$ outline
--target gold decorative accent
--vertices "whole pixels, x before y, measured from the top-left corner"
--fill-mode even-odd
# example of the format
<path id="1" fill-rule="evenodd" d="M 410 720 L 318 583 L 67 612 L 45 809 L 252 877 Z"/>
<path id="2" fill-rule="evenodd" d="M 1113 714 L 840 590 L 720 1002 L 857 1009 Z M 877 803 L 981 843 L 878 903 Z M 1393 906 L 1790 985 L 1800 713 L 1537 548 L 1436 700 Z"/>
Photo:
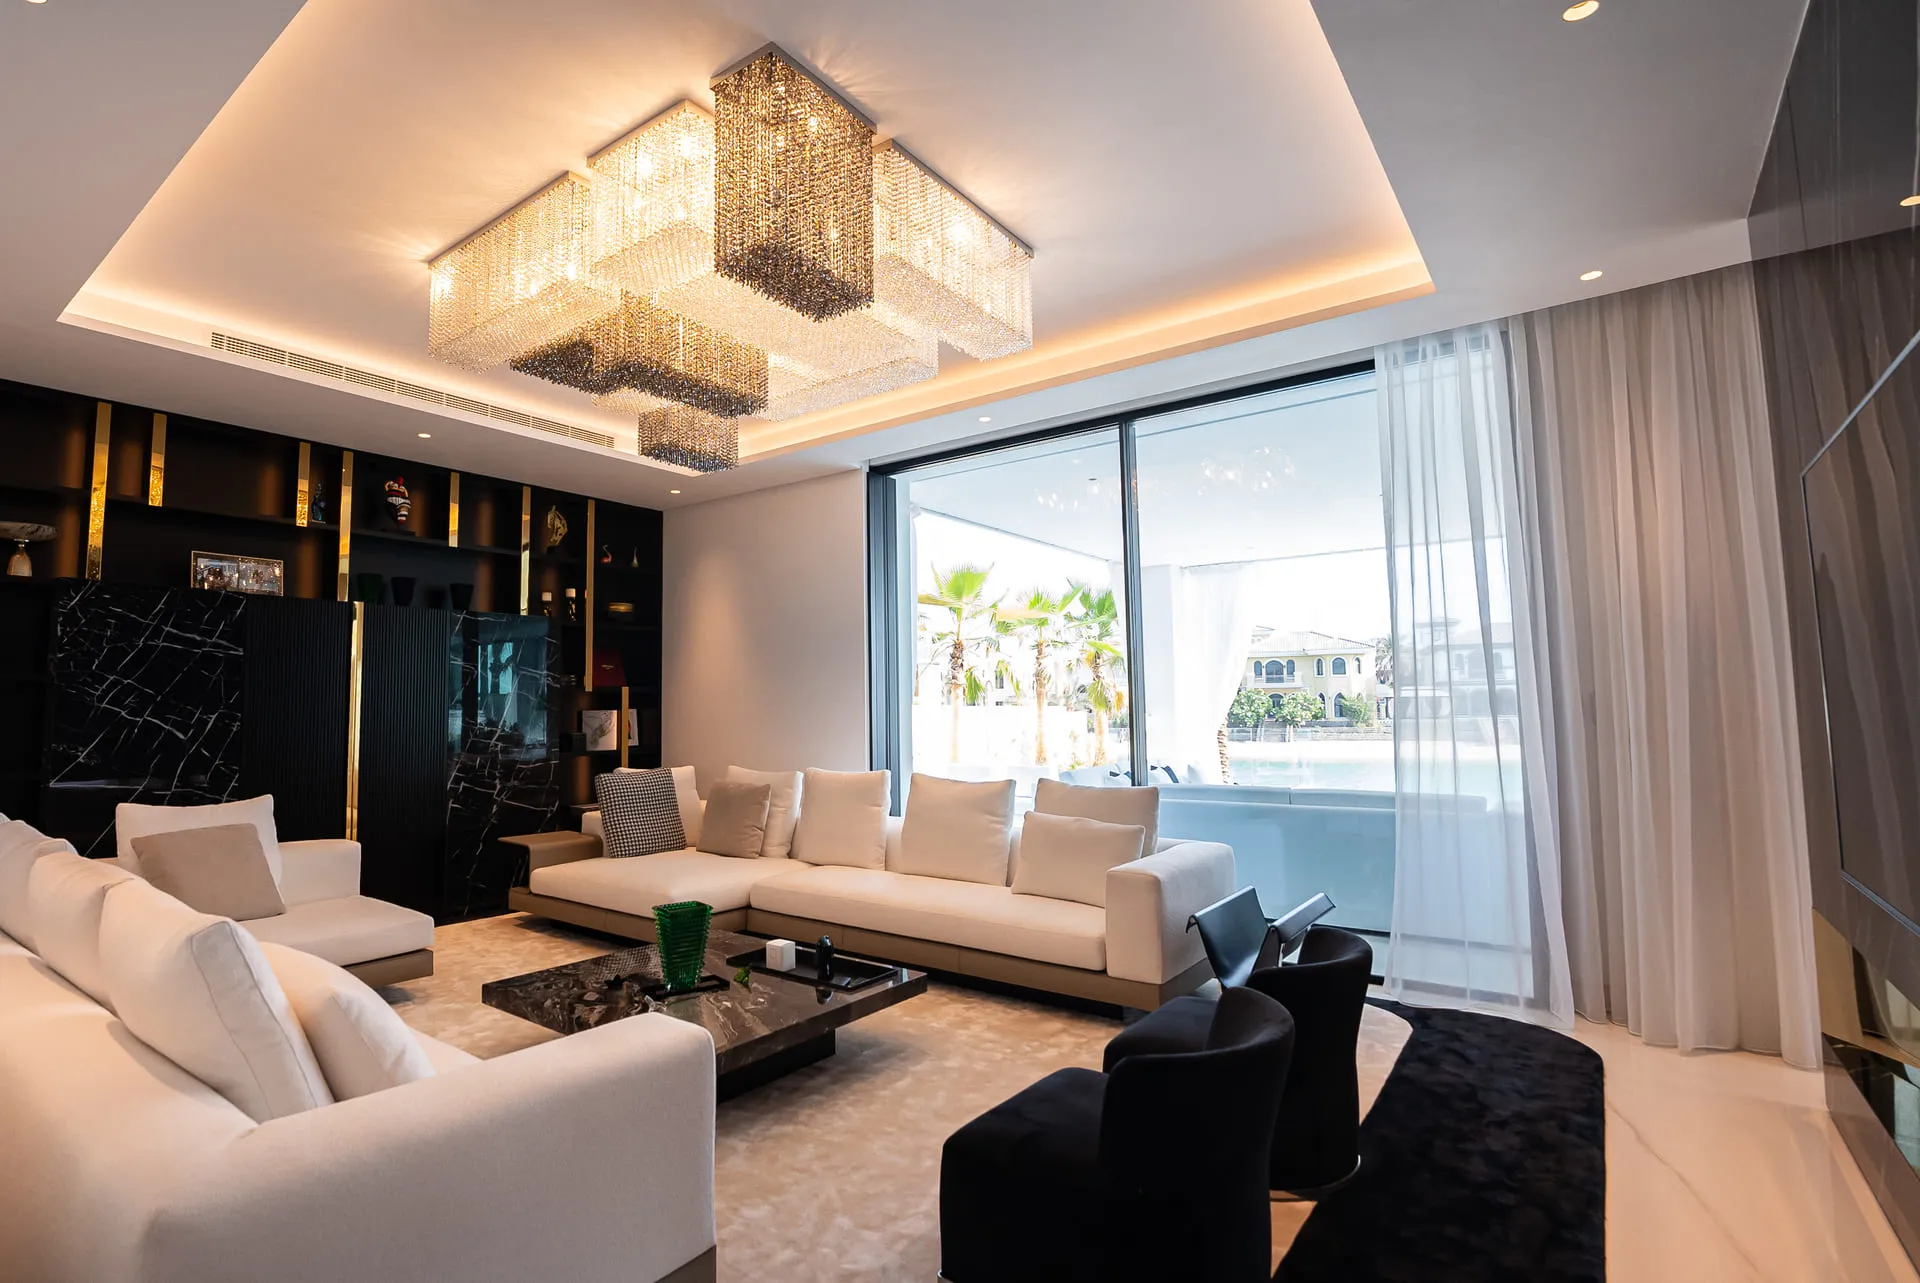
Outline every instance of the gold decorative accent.
<path id="1" fill-rule="evenodd" d="M 103 401 L 97 403 L 95 432 L 92 458 L 85 578 L 98 581 L 102 576 L 105 509 L 111 434 L 112 405 Z"/>
<path id="2" fill-rule="evenodd" d="M 699 472 L 714 472 L 736 467 L 738 462 L 739 438 L 737 423 L 688 406 L 675 405 L 637 415 L 637 440 L 639 453 L 643 456 Z"/>
<path id="3" fill-rule="evenodd" d="M 361 705 L 364 650 L 364 604 L 356 601 L 353 605 L 353 623 L 350 647 L 349 700 L 348 712 L 345 814 L 345 837 L 349 840 L 358 840 L 358 797 L 360 754 Z"/>
<path id="4" fill-rule="evenodd" d="M 532 499 L 530 486 L 523 486 L 520 532 L 520 547 L 521 569 L 519 612 L 523 616 L 529 613 L 531 562 Z"/>
<path id="5" fill-rule="evenodd" d="M 775 46 L 769 46 L 711 82 L 716 104 L 715 261 L 719 271 L 817 321 L 865 306 L 874 299 L 872 124 Z"/>
<path id="6" fill-rule="evenodd" d="M 584 661 L 583 690 L 593 690 L 595 609 L 595 577 L 597 552 L 596 533 L 596 503 L 590 497 L 587 501 L 586 526 L 586 554 L 584 624 Z"/>
<path id="7" fill-rule="evenodd" d="M 295 518 L 296 526 L 304 528 L 309 525 L 311 510 L 311 446 L 309 442 L 301 441 L 298 448 Z"/>
<path id="8" fill-rule="evenodd" d="M 875 298 L 914 326 L 975 357 L 990 360 L 1032 347 L 1031 249 L 907 152 L 889 141 L 874 154 Z"/>
<path id="9" fill-rule="evenodd" d="M 460 499 L 460 484 L 461 476 L 459 472 L 455 471 L 450 473 L 448 508 L 448 531 L 447 542 L 450 547 L 459 547 Z"/>
<path id="10" fill-rule="evenodd" d="M 629 766 L 629 720 L 632 714 L 629 699 L 629 687 L 624 685 L 620 687 L 620 715 L 618 726 L 619 765 L 623 768 Z"/>
<path id="11" fill-rule="evenodd" d="M 163 413 L 155 412 L 152 419 L 147 504 L 151 506 L 162 506 L 164 489 L 167 425 L 167 416 Z"/>
<path id="12" fill-rule="evenodd" d="M 618 305 L 618 294 L 598 286 L 590 274 L 593 246 L 592 184 L 582 177 L 569 172 L 431 261 L 429 351 L 439 359 L 470 368 L 485 368 L 536 347 L 589 322 Z"/>
<path id="13" fill-rule="evenodd" d="M 353 496 L 353 451 L 343 449 L 339 493 L 339 520 L 337 586 L 337 600 L 345 601 L 351 600 L 350 581 L 351 528 Z"/>

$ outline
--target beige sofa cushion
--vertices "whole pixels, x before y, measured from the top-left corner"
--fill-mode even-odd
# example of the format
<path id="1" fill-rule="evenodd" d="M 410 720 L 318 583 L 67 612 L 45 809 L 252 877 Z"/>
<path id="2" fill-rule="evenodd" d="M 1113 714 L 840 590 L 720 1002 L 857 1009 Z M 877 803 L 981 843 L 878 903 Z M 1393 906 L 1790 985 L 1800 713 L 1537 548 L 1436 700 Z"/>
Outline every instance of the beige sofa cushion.
<path id="1" fill-rule="evenodd" d="M 335 1100 L 351 1099 L 435 1075 L 434 1065 L 411 1031 L 371 987 L 337 966 L 304 951 L 268 942 L 260 946 L 309 1042 Z"/>
<path id="2" fill-rule="evenodd" d="M 343 967 L 433 947 L 433 918 L 394 904 L 360 895 L 290 904 L 284 914 L 240 924 L 259 941 L 277 943 L 308 952 Z"/>
<path id="3" fill-rule="evenodd" d="M 417 1030 L 409 1030 L 412 1036 L 421 1048 L 438 1075 L 482 1063 L 481 1059 L 473 1054 Z"/>
<path id="4" fill-rule="evenodd" d="M 283 914 L 285 906 L 254 826 L 245 822 L 142 835 L 131 839 L 141 877 L 200 912 L 242 921 Z"/>
<path id="5" fill-rule="evenodd" d="M 1022 828 L 1021 857 L 1011 888 L 1018 895 L 1044 896 L 1105 907 L 1108 869 L 1141 858 L 1145 832 L 1139 825 L 1118 825 L 1077 817 L 1030 812 Z"/>
<path id="6" fill-rule="evenodd" d="M 134 838 L 158 833 L 239 823 L 250 823 L 255 827 L 276 886 L 282 877 L 282 859 L 279 849 L 271 794 L 234 802 L 192 806 L 158 806 L 130 803 L 120 803 L 115 810 L 116 854 L 123 866 L 136 873 L 142 872 L 132 843 Z"/>
<path id="7" fill-rule="evenodd" d="M 840 865 L 878 870 L 885 869 L 886 822 L 889 797 L 890 771 L 844 772 L 810 769 L 804 772 L 800 815 L 793 839 L 792 858 L 816 865 Z"/>
<path id="8" fill-rule="evenodd" d="M 754 886 L 751 899 L 755 909 L 1095 971 L 1105 969 L 1105 913 L 1099 908 L 1069 901 L 1015 895 L 1009 887 L 836 866 L 805 867 Z"/>
<path id="9" fill-rule="evenodd" d="M 35 862 L 44 854 L 62 851 L 73 854 L 73 848 L 63 841 L 48 838 L 23 820 L 10 820 L 0 825 L 0 930 L 30 949 L 34 943 L 27 898 L 29 873 Z"/>
<path id="10" fill-rule="evenodd" d="M 1036 784 L 1033 812 L 1077 816 L 1113 824 L 1138 825 L 1145 830 L 1144 853 L 1150 855 L 1157 852 L 1159 791 L 1157 787 L 1119 787 L 1111 788 L 1065 784 L 1057 780 L 1041 779 Z"/>
<path id="11" fill-rule="evenodd" d="M 528 888 L 534 893 L 643 917 L 649 916 L 657 905 L 689 900 L 703 901 L 719 912 L 746 908 L 752 887 L 760 881 L 794 869 L 792 861 L 760 859 L 749 860 L 689 850 L 624 859 L 600 858 L 567 862 L 532 870 Z"/>
<path id="12" fill-rule="evenodd" d="M 138 878 L 114 885 L 107 894 L 101 921 L 101 964 L 114 1011 L 134 1035 L 219 1092 L 256 1122 L 286 1116 L 330 1103 L 331 1096 L 311 1048 L 258 945 L 237 923 L 198 913 Z"/>
<path id="13" fill-rule="evenodd" d="M 800 772 L 757 771 L 730 765 L 725 776 L 727 781 L 766 784 L 772 788 L 766 834 L 761 853 L 766 858 L 784 858 L 790 856 L 801 803 L 802 776 Z"/>
<path id="14" fill-rule="evenodd" d="M 764 844 L 772 791 L 769 785 L 723 780 L 711 790 L 703 816 L 702 836 L 694 846 L 709 853 L 740 858 L 759 858 Z"/>
<path id="15" fill-rule="evenodd" d="M 60 851 L 42 856 L 31 864 L 28 882 L 28 911 L 33 923 L 35 950 L 43 960 L 95 1000 L 110 1007 L 101 962 L 100 937 L 101 914 L 109 889 L 134 877 L 112 861 L 90 859 Z"/>
<path id="16" fill-rule="evenodd" d="M 891 855 L 886 867 L 894 872 L 1004 886 L 1008 884 L 1008 852 L 1014 802 L 1014 781 L 968 782 L 915 773 L 911 779 L 897 855 Z"/>

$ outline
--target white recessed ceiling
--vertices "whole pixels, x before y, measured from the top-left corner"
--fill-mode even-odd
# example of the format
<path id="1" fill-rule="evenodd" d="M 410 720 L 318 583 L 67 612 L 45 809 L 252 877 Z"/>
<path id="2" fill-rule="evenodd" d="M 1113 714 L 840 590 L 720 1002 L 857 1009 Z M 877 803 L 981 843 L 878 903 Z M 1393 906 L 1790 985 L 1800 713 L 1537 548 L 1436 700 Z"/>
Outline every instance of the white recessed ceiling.
<path id="1" fill-rule="evenodd" d="M 1399 0 L 1302 0 L 889 4 L 874 0 L 578 0 L 565 3 L 182 0 L 166 6 L 0 6 L 0 145 L 9 191 L 0 218 L 0 377 L 370 448 L 631 500 L 694 502 L 988 431 L 1010 431 L 1335 357 L 1392 338 L 1591 294 L 1575 276 L 1604 263 L 1606 288 L 1623 288 L 1744 258 L 1743 215 L 1803 8 L 1802 0 L 1612 0 L 1590 21 L 1567 25 L 1552 2 L 1412 7 Z M 954 362 L 935 382 L 747 439 L 751 464 L 730 475 L 686 479 L 578 443 L 279 372 L 205 347 L 215 328 L 575 423 L 609 421 L 584 400 L 515 375 L 465 376 L 424 356 L 425 258 L 666 104 L 705 95 L 709 75 L 769 39 L 820 69 L 894 135 L 1035 245 L 1036 351 L 998 363 Z"/>

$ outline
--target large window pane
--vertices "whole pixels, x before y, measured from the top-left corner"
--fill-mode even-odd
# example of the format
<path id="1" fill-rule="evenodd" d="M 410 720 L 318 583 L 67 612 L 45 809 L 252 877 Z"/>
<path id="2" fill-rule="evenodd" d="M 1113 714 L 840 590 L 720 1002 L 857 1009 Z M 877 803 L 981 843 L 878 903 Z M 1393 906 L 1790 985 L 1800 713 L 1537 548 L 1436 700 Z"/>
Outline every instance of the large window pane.
<path id="1" fill-rule="evenodd" d="M 1338 905 L 1332 920 L 1362 929 L 1388 930 L 1393 890 L 1394 766 L 1387 665 L 1391 627 L 1374 378 L 1367 373 L 1140 419 L 1136 424 L 1147 747 L 1152 782 L 1162 785 L 1162 833 L 1232 844 L 1241 883 L 1255 886 L 1270 914 L 1324 890 Z"/>
<path id="2" fill-rule="evenodd" d="M 1127 649 L 1118 429 L 1109 428 L 918 468 L 895 479 L 896 518 L 902 525 L 899 559 L 911 586 L 900 602 L 912 612 L 911 667 L 901 769 L 964 779 L 1014 778 L 1024 806 L 1038 778 L 1123 782 L 1128 763 Z"/>

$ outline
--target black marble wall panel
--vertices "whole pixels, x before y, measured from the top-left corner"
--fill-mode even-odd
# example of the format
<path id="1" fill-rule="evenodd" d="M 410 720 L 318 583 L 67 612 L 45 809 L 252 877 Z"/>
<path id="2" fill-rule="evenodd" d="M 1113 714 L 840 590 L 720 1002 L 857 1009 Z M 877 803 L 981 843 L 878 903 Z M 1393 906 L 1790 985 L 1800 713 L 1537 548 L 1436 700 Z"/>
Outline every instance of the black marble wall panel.
<path id="1" fill-rule="evenodd" d="M 188 806 L 240 797 L 241 719 L 244 696 L 245 595 L 177 589 L 142 588 L 81 581 L 63 585 L 56 598 L 52 663 L 55 690 L 53 727 L 47 751 L 43 822 L 46 831 L 66 837 L 86 854 L 112 853 L 112 807 L 121 801 Z"/>
<path id="2" fill-rule="evenodd" d="M 506 911 L 507 891 L 519 872 L 520 848 L 501 845 L 498 838 L 553 829 L 561 802 L 561 787 L 551 742 L 559 728 L 549 728 L 549 678 L 558 660 L 545 618 L 469 613 L 455 616 L 447 651 L 448 703 L 446 858 L 442 917 L 450 921 Z"/>
<path id="3" fill-rule="evenodd" d="M 368 605 L 364 609 L 357 836 L 362 844 L 362 890 L 365 895 L 398 903 L 438 917 L 442 916 L 442 867 L 446 828 L 445 765 L 447 757 L 447 643 L 452 617 L 447 611 Z"/>
<path id="4" fill-rule="evenodd" d="M 241 797 L 272 793 L 279 836 L 289 840 L 344 836 L 352 606 L 334 601 L 263 597 L 250 600 L 246 616 L 245 711 L 242 721 Z"/>

